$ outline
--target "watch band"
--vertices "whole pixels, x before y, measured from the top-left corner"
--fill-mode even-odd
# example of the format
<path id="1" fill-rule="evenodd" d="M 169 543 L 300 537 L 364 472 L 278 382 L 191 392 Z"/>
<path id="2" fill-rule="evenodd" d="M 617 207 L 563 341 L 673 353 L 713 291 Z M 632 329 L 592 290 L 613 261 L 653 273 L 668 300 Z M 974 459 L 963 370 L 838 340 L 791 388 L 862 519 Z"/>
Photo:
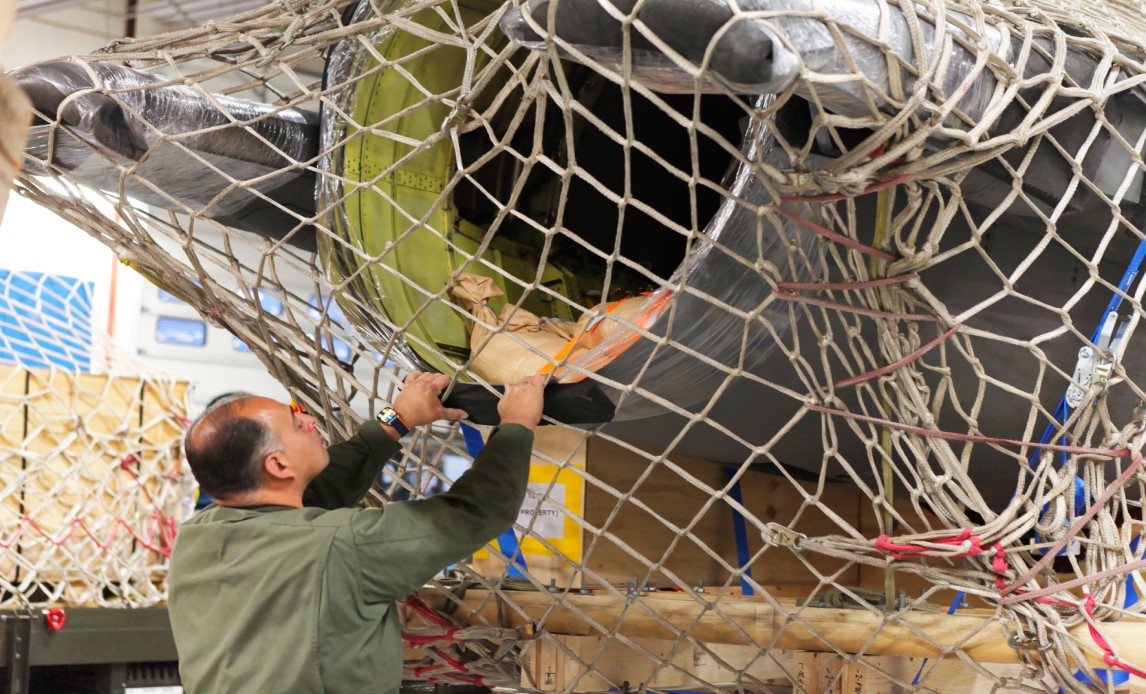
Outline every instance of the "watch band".
<path id="1" fill-rule="evenodd" d="M 398 412 L 391 407 L 388 406 L 381 409 L 376 416 L 377 421 L 382 424 L 394 428 L 398 433 L 400 437 L 407 435 L 410 430 L 409 426 L 404 422 Z"/>

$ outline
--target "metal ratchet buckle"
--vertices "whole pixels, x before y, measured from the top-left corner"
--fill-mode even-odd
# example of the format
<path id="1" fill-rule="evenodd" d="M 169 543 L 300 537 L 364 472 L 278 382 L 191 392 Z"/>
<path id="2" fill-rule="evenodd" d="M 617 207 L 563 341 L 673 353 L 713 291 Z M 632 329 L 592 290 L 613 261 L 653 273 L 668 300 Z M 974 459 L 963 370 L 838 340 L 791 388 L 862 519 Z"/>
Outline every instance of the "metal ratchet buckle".
<path id="1" fill-rule="evenodd" d="M 1049 642 L 1040 644 L 1036 637 L 1027 635 L 1021 635 L 1015 634 L 1008 637 L 1008 645 L 1012 648 L 1018 650 L 1032 650 L 1041 653 L 1048 651 L 1054 646 Z"/>
<path id="2" fill-rule="evenodd" d="M 1065 397 L 1067 404 L 1073 409 L 1077 409 L 1082 403 L 1088 390 L 1095 386 L 1099 387 L 1099 393 L 1103 392 L 1115 365 L 1115 355 L 1124 335 L 1127 324 L 1117 313 L 1111 312 L 1107 317 L 1093 347 L 1088 344 L 1080 348 L 1072 380 Z"/>
<path id="3" fill-rule="evenodd" d="M 801 543 L 807 540 L 807 536 L 783 526 L 775 523 L 768 523 L 766 527 L 772 532 L 771 538 L 765 538 L 768 543 L 775 546 L 785 546 L 797 551 L 801 548 Z"/>

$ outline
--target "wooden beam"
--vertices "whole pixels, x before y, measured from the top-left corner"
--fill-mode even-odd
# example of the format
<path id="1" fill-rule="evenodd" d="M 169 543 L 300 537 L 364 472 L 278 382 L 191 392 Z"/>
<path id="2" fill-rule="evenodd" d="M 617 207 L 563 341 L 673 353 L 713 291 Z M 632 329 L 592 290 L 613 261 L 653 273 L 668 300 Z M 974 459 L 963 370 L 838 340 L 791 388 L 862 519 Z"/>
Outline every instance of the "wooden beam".
<path id="1" fill-rule="evenodd" d="M 676 639 L 683 631 L 699 642 L 731 644 L 798 651 L 860 653 L 872 656 L 939 657 L 945 648 L 956 648 L 979 663 L 1018 663 L 1015 651 L 1008 644 L 1008 635 L 999 621 L 987 616 L 909 613 L 885 624 L 884 615 L 857 609 L 775 607 L 761 599 L 727 598 L 702 602 L 688 598 L 645 595 L 626 599 L 605 595 L 557 595 L 540 592 L 502 592 L 500 597 L 487 591 L 469 590 L 454 615 L 469 624 L 498 624 L 499 604 L 504 620 L 500 626 L 514 627 L 534 625 L 554 634 L 619 634 L 636 638 Z M 1128 663 L 1146 663 L 1146 623 L 1103 623 L 1100 631 Z M 1083 624 L 1070 632 L 1095 666 L 1102 666 L 1101 651 Z M 420 595 L 438 610 L 453 600 L 439 591 L 426 589 Z"/>

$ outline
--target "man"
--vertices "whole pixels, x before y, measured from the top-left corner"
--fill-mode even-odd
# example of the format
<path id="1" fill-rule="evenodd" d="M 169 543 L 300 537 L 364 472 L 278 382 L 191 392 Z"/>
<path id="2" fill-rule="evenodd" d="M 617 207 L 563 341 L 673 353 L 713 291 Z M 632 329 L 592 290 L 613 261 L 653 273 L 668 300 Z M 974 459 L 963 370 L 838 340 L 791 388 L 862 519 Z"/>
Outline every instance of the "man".
<path id="1" fill-rule="evenodd" d="M 401 679 L 403 650 L 396 602 L 425 583 L 440 569 L 469 555 L 513 524 L 524 498 L 534 428 L 540 419 L 544 378 L 539 375 L 508 387 L 498 407 L 501 423 L 472 467 L 445 493 L 426 500 L 389 504 L 385 510 L 348 508 L 365 494 L 387 460 L 399 451 L 400 430 L 442 419 L 462 419 L 464 411 L 444 408 L 438 397 L 450 380 L 448 376 L 413 373 L 381 422 L 365 423 L 351 440 L 325 448 L 311 417 L 277 401 L 249 396 L 224 402 L 191 423 L 184 450 L 195 477 L 216 502 L 181 526 L 171 563 L 169 607 L 185 692 L 189 694 L 244 694 L 397 692 Z"/>

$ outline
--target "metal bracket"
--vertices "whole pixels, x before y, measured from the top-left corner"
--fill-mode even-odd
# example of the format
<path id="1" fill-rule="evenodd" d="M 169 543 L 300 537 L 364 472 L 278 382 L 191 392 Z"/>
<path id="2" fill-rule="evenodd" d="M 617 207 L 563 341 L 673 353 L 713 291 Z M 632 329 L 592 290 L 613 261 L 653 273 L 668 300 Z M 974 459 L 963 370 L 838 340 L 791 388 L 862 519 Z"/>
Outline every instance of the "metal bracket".
<path id="1" fill-rule="evenodd" d="M 1107 317 L 1093 347 L 1089 345 L 1080 348 L 1072 380 L 1065 397 L 1067 404 L 1073 409 L 1078 408 L 1083 402 L 1088 392 L 1097 387 L 1099 393 L 1103 392 L 1116 363 L 1116 353 L 1125 331 L 1126 325 L 1117 313 L 1112 312 Z"/>
<path id="2" fill-rule="evenodd" d="M 1018 650 L 1026 650 L 1030 651 L 1045 652 L 1054 646 L 1049 642 L 1042 644 L 1032 635 L 1027 635 L 1013 634 L 1008 639 L 1008 645 L 1012 648 Z"/>

